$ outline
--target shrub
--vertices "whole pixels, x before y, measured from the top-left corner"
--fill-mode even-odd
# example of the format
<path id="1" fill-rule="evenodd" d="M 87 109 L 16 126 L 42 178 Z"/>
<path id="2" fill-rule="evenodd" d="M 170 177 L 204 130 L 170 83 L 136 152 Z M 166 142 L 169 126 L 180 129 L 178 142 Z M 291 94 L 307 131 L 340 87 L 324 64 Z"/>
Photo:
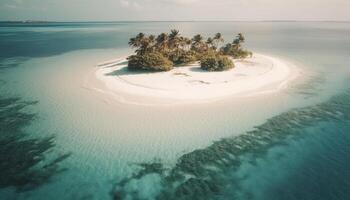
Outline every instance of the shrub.
<path id="1" fill-rule="evenodd" d="M 223 71 L 228 70 L 234 68 L 234 64 L 231 59 L 230 59 L 226 56 L 217 55 L 213 54 L 209 54 L 207 55 L 202 57 L 201 62 L 201 69 L 208 71 Z"/>
<path id="2" fill-rule="evenodd" d="M 244 50 L 239 50 L 234 57 L 234 58 L 239 59 L 243 59 L 248 57 L 252 57 L 253 53 L 252 55 L 252 52 Z"/>
<path id="3" fill-rule="evenodd" d="M 179 65 L 188 64 L 192 63 L 198 60 L 197 58 L 197 54 L 196 52 L 191 50 L 187 51 L 185 50 L 179 49 L 170 53 L 169 54 L 169 60 L 172 61 L 175 65 Z"/>
<path id="4" fill-rule="evenodd" d="M 202 57 L 200 62 L 201 66 L 201 69 L 209 71 L 217 71 L 216 69 L 218 65 L 218 63 L 215 55 L 207 55 Z"/>
<path id="5" fill-rule="evenodd" d="M 218 60 L 218 67 L 219 71 L 223 71 L 228 70 L 234 68 L 234 64 L 231 59 L 226 56 L 219 56 L 217 60 Z"/>
<path id="6" fill-rule="evenodd" d="M 145 53 L 147 54 L 137 55 L 133 55 L 128 57 L 128 68 L 132 70 L 141 70 L 160 71 L 168 71 L 172 69 L 173 67 L 173 63 L 161 54 L 159 53 Z"/>
<path id="7" fill-rule="evenodd" d="M 197 57 L 196 52 L 189 50 L 191 51 L 186 51 L 181 54 L 176 62 L 176 64 L 190 64 L 195 62 L 196 60 L 197 62 Z"/>
<path id="8" fill-rule="evenodd" d="M 170 52 L 167 53 L 167 55 L 163 55 L 169 58 L 168 59 L 175 64 L 179 64 L 178 63 L 180 57 L 184 52 L 184 50 L 178 49 L 177 50 Z"/>

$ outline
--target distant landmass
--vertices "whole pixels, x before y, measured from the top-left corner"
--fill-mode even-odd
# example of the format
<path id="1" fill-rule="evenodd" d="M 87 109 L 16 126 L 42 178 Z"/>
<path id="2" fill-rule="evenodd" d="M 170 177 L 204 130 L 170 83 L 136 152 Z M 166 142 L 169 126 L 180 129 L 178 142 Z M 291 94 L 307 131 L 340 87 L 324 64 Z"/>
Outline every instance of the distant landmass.
<path id="1" fill-rule="evenodd" d="M 350 21 L 348 20 L 207 20 L 201 21 L 203 20 L 182 20 L 178 21 L 168 20 L 163 20 L 159 21 L 155 20 L 133 20 L 107 21 L 55 21 L 35 20 L 10 20 L 6 21 L 0 21 L 0 23 L 21 23 L 25 24 L 36 23 L 110 23 L 129 22 L 129 23 L 136 22 L 324 22 L 345 23 L 349 23 Z"/>
<path id="2" fill-rule="evenodd" d="M 44 21 L 30 20 L 25 20 L 21 21 L 0 21 L 0 23 L 52 23 L 56 21 Z"/>

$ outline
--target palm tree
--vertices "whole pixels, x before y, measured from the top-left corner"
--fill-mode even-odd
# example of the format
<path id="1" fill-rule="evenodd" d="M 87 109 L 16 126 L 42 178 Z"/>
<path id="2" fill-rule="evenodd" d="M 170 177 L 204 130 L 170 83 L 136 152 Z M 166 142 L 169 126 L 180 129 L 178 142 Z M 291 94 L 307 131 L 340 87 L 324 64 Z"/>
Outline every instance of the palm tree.
<path id="1" fill-rule="evenodd" d="M 242 33 L 239 33 L 236 37 L 236 39 L 234 39 L 233 44 L 237 46 L 240 46 L 242 42 L 243 44 L 245 41 L 245 39 Z"/>
<path id="2" fill-rule="evenodd" d="M 161 34 L 157 36 L 156 41 L 156 48 L 161 52 L 163 52 L 167 50 L 168 46 L 168 41 L 169 37 L 168 34 L 164 33 L 161 33 Z"/>
<path id="3" fill-rule="evenodd" d="M 156 38 L 152 35 L 151 35 L 148 37 L 146 37 L 144 33 L 140 33 L 135 37 L 130 39 L 128 44 L 132 47 L 134 48 L 138 48 L 134 52 L 140 55 L 141 55 L 149 51 L 152 51 L 152 48 L 151 48 L 154 44 L 154 38 Z"/>
<path id="4" fill-rule="evenodd" d="M 206 42 L 206 43 L 209 47 L 210 48 L 214 49 L 215 50 L 216 49 L 214 45 L 214 39 L 213 39 L 210 37 L 209 37 Z"/>
<path id="5" fill-rule="evenodd" d="M 140 33 L 135 37 L 130 39 L 128 44 L 132 47 L 135 48 L 136 48 L 140 47 L 143 39 L 144 39 L 145 35 L 144 33 Z"/>
<path id="6" fill-rule="evenodd" d="M 219 45 L 219 44 L 224 42 L 224 40 L 221 33 L 216 33 L 213 40 L 214 40 L 214 45 L 215 49 L 217 49 Z"/>
<path id="7" fill-rule="evenodd" d="M 174 39 L 178 37 L 179 37 L 180 33 L 179 35 L 179 30 L 173 29 L 172 29 L 169 35 L 169 39 L 172 40 L 170 39 Z"/>
<path id="8" fill-rule="evenodd" d="M 155 42 L 155 36 L 154 35 L 150 35 L 148 38 L 150 41 Z"/>
<path id="9" fill-rule="evenodd" d="M 242 33 L 239 33 L 237 36 L 237 37 L 240 41 L 241 43 L 245 42 L 245 38 Z"/>
<path id="10" fill-rule="evenodd" d="M 178 47 L 176 48 L 187 51 L 188 50 L 190 49 L 188 48 L 191 44 L 191 40 L 190 39 L 186 37 L 180 36 L 180 38 L 179 36 L 177 40 L 178 42 Z"/>
<path id="11" fill-rule="evenodd" d="M 192 39 L 192 44 L 191 49 L 198 52 L 202 52 L 203 50 L 204 45 L 203 41 L 203 37 L 199 34 L 195 35 Z"/>
<path id="12" fill-rule="evenodd" d="M 142 55 L 146 53 L 153 52 L 154 52 L 155 48 L 155 37 L 154 35 L 150 35 L 147 37 L 141 34 L 140 36 L 140 34 L 132 41 L 130 41 L 131 44 L 135 43 L 135 44 L 139 48 L 134 51 L 139 55 Z"/>
<path id="13" fill-rule="evenodd" d="M 154 52 L 155 50 L 155 43 L 156 45 L 155 36 L 153 35 L 151 35 L 147 38 L 148 42 L 148 46 L 146 50 L 148 51 L 146 52 Z"/>
<path id="14" fill-rule="evenodd" d="M 203 40 L 203 38 L 200 34 L 196 34 L 198 35 L 195 35 L 192 39 L 193 42 L 199 44 L 197 43 L 201 43 Z"/>
<path id="15" fill-rule="evenodd" d="M 232 46 L 234 46 L 230 43 L 226 44 L 225 46 L 221 47 L 220 52 L 225 55 L 229 55 L 233 52 L 231 52 L 232 50 Z"/>
<path id="16" fill-rule="evenodd" d="M 177 49 L 179 45 L 179 39 L 180 33 L 179 35 L 179 30 L 173 29 L 172 29 L 170 34 L 169 35 L 169 45 L 170 49 Z"/>

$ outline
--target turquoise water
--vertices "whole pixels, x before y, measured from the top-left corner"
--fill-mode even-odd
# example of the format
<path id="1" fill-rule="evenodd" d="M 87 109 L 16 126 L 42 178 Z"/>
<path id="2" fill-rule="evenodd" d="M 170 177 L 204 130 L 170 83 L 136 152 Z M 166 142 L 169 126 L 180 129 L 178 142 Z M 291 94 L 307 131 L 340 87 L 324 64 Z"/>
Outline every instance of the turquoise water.
<path id="1" fill-rule="evenodd" d="M 0 121 L 1 127 L 0 172 L 0 199 L 260 199 L 350 199 L 350 176 L 349 150 L 350 136 L 350 65 L 350 23 L 328 23 L 212 22 L 166 22 L 124 23 L 96 23 L 0 24 Z M 131 53 L 127 45 L 127 39 L 139 32 L 154 33 L 164 32 L 177 27 L 185 36 L 199 33 L 208 36 L 220 31 L 228 41 L 237 31 L 246 34 L 248 48 L 254 51 L 282 57 L 299 65 L 303 72 L 303 79 L 298 79 L 286 90 L 281 93 L 249 98 L 227 99 L 211 104 L 206 104 L 160 107 L 148 107 L 121 104 L 84 87 L 86 79 L 98 63 Z"/>

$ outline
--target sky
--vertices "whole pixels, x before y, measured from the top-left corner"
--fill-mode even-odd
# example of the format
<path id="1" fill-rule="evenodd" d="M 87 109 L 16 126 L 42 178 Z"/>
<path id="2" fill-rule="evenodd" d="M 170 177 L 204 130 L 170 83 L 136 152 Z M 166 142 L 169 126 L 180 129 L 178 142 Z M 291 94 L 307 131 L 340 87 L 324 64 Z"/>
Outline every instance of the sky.
<path id="1" fill-rule="evenodd" d="M 345 21 L 350 21 L 350 0 L 0 0 L 0 21 L 15 20 L 32 20 L 55 21 L 134 21 L 138 20 L 153 21 L 173 21 L 212 20 L 240 20 L 245 21 L 268 20 L 311 20 L 320 21 L 324 20 Z"/>

